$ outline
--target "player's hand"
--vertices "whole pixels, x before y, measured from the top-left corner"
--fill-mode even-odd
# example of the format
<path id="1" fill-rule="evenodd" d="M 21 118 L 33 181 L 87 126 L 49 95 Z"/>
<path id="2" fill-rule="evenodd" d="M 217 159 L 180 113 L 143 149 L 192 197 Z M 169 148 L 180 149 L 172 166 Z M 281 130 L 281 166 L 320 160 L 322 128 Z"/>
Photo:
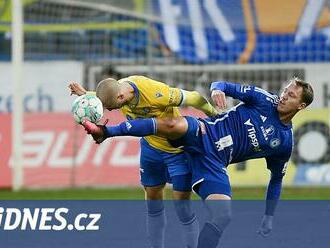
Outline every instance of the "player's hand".
<path id="1" fill-rule="evenodd" d="M 224 92 L 220 90 L 213 90 L 211 94 L 211 97 L 213 101 L 218 108 L 222 110 L 226 108 L 227 106 L 226 101 L 226 97 Z"/>
<path id="2" fill-rule="evenodd" d="M 107 138 L 104 131 L 105 125 L 98 125 L 91 122 L 87 120 L 86 120 L 81 124 L 85 127 L 84 128 L 88 134 L 91 134 L 96 144 L 100 144 L 101 143 Z"/>
<path id="3" fill-rule="evenodd" d="M 84 87 L 82 87 L 79 83 L 73 82 L 71 82 L 68 86 L 68 87 L 70 91 L 70 95 L 75 95 L 80 96 L 86 94 L 87 91 L 86 91 Z"/>
<path id="4" fill-rule="evenodd" d="M 257 233 L 263 237 L 268 237 L 272 230 L 273 220 L 273 216 L 265 215 L 264 215 L 262 220 L 261 225 Z"/>

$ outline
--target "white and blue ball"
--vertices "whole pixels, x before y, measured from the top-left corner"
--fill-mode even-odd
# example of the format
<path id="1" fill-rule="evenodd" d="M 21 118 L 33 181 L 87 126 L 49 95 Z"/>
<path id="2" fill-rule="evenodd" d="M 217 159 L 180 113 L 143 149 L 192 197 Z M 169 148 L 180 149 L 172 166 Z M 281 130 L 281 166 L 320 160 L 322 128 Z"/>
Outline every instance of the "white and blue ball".
<path id="1" fill-rule="evenodd" d="M 100 121 L 103 116 L 103 108 L 102 103 L 99 98 L 94 95 L 85 94 L 76 98 L 72 105 L 72 111 L 71 109 L 74 118 L 77 123 L 81 124 L 83 121 L 88 120 L 94 123 L 96 123 Z"/>

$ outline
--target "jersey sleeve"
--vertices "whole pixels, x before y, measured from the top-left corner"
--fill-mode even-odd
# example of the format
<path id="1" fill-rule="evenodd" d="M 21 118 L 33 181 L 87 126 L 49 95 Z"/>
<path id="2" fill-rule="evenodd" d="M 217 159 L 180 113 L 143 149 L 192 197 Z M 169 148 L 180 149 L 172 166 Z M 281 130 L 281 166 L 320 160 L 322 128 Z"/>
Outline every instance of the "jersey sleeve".
<path id="1" fill-rule="evenodd" d="M 156 107 L 165 108 L 171 106 L 179 106 L 183 99 L 182 93 L 180 89 L 171 87 L 161 82 L 142 76 L 132 76 L 127 78 L 134 83 L 137 87 L 141 95 L 142 95 L 148 100 L 149 104 Z"/>
<path id="2" fill-rule="evenodd" d="M 273 216 L 274 214 L 277 203 L 280 198 L 282 187 L 282 181 L 287 169 L 287 160 L 289 159 L 280 159 L 266 158 L 267 164 L 267 168 L 271 171 L 271 175 L 269 183 L 267 188 L 266 199 L 266 205 L 265 214 L 268 215 Z"/>
<path id="3" fill-rule="evenodd" d="M 210 89 L 210 91 L 216 90 L 220 90 L 224 92 L 225 94 L 234 98 L 242 101 L 248 104 L 255 105 L 261 105 L 272 103 L 270 104 L 274 105 L 278 103 L 278 96 L 277 96 L 262 89 L 258 87 L 251 85 L 244 85 L 233 83 L 222 81 L 212 82 Z"/>
<path id="4" fill-rule="evenodd" d="M 271 176 L 270 181 L 268 187 L 267 196 L 267 200 L 279 199 L 281 191 L 282 180 L 286 173 L 288 163 L 288 159 L 279 159 L 269 158 L 270 157 L 266 158 L 267 163 L 267 167 L 271 172 Z"/>
<path id="5" fill-rule="evenodd" d="M 284 176 L 286 172 L 288 159 L 277 159 L 269 158 L 270 157 L 266 158 L 267 166 L 267 168 L 271 171 L 272 175 L 278 177 L 282 177 Z"/>
<path id="6" fill-rule="evenodd" d="M 96 91 L 86 91 L 87 96 L 88 95 L 92 95 L 96 96 Z"/>

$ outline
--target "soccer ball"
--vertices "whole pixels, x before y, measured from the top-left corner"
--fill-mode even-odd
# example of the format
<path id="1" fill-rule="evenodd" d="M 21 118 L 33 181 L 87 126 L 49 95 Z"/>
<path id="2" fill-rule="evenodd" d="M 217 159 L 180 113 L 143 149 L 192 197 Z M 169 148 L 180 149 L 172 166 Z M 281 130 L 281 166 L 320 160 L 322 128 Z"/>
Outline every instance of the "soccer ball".
<path id="1" fill-rule="evenodd" d="M 103 108 L 102 103 L 99 98 L 94 95 L 90 95 L 86 94 L 76 98 L 72 105 L 72 111 L 71 109 L 74 118 L 77 123 L 81 124 L 84 120 L 88 120 L 94 123 L 96 123 L 102 118 L 103 114 Z"/>

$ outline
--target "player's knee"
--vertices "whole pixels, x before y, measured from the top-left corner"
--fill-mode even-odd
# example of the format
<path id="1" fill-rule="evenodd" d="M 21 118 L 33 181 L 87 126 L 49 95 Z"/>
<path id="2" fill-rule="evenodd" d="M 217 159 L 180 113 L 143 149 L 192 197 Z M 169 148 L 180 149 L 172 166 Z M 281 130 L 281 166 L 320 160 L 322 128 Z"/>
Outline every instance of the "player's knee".
<path id="1" fill-rule="evenodd" d="M 163 193 L 164 185 L 160 185 L 158 186 L 148 187 L 144 187 L 145 191 L 145 199 L 148 200 L 162 200 L 163 198 Z"/>
<path id="2" fill-rule="evenodd" d="M 163 200 L 148 200 L 147 203 L 147 211 L 149 216 L 156 216 L 161 215 L 164 211 L 164 205 Z"/>
<path id="3" fill-rule="evenodd" d="M 161 120 L 160 118 L 160 123 L 159 123 L 163 129 L 161 129 L 165 132 L 168 132 L 169 133 L 174 130 L 178 122 L 176 118 L 162 118 Z"/>
<path id="4" fill-rule="evenodd" d="M 218 229 L 222 231 L 228 226 L 231 221 L 232 217 L 231 210 L 227 209 L 226 210 L 222 209 L 219 209 L 219 210 L 215 215 L 212 221 L 217 227 Z"/>
<path id="5" fill-rule="evenodd" d="M 193 221 L 196 217 L 194 213 L 191 208 L 191 205 L 189 200 L 177 200 L 173 202 L 175 203 L 174 204 L 177 215 L 180 221 L 184 224 L 188 224 Z"/>
<path id="6" fill-rule="evenodd" d="M 177 138 L 178 135 L 184 134 L 186 128 L 185 127 L 186 122 L 185 122 L 184 118 L 180 117 L 176 118 L 161 118 L 157 119 L 157 130 L 158 134 L 163 135 L 164 135 L 169 138 Z"/>
<path id="7" fill-rule="evenodd" d="M 157 216 L 162 214 L 164 210 L 163 197 L 163 191 L 164 185 L 159 185 L 161 186 L 149 187 L 145 187 L 146 196 L 147 202 L 147 207 L 148 215 L 151 216 Z"/>

